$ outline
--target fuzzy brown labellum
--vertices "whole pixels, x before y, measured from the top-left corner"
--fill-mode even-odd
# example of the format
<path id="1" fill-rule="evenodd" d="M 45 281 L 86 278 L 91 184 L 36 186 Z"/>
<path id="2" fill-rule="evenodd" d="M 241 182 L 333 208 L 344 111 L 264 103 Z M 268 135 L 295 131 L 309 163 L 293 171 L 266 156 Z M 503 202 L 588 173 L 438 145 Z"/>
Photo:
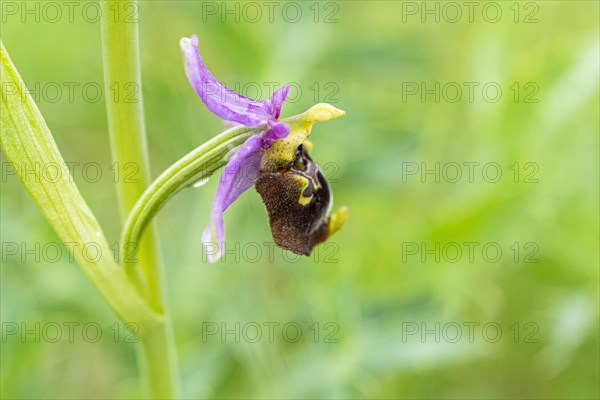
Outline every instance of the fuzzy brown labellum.
<path id="1" fill-rule="evenodd" d="M 329 186 L 324 176 L 308 154 L 303 145 L 299 145 L 296 150 L 293 159 L 289 163 L 276 165 L 272 164 L 268 167 L 263 166 L 255 183 L 256 190 L 260 195 L 267 210 L 274 241 L 280 247 L 300 255 L 310 255 L 314 246 L 326 240 L 330 234 L 329 229 L 329 222 L 332 198 Z"/>

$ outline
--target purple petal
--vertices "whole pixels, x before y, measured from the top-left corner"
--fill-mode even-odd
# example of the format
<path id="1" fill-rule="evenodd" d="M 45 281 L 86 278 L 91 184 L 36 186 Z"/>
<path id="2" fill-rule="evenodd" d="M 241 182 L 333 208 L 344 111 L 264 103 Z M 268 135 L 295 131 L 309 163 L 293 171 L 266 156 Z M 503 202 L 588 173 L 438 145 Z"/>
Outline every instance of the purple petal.
<path id="1" fill-rule="evenodd" d="M 247 98 L 227 88 L 212 75 L 206 67 L 199 53 L 197 36 L 193 35 L 191 39 L 183 38 L 180 43 L 184 56 L 186 74 L 191 85 L 210 111 L 225 120 L 236 122 L 249 127 L 256 127 L 274 118 L 277 111 L 281 109 L 281 104 L 275 106 L 269 101 L 263 100 L 259 101 Z M 281 89 L 273 93 L 279 103 L 283 93 L 279 93 Z"/>
<path id="2" fill-rule="evenodd" d="M 224 169 L 219 181 L 215 197 L 213 201 L 210 220 L 202 234 L 202 241 L 204 245 L 210 261 L 213 262 L 220 258 L 220 248 L 224 242 L 224 231 L 223 212 L 244 192 L 254 184 L 259 171 L 261 154 L 260 150 L 262 139 L 261 135 L 255 135 L 250 137 L 230 159 Z M 213 247 L 215 243 L 219 251 L 215 253 Z"/>
<path id="3" fill-rule="evenodd" d="M 274 118 L 275 120 L 279 118 L 281 112 L 282 106 L 289 93 L 290 86 L 287 84 L 273 92 L 270 98 L 270 102 L 274 108 L 273 113 L 274 111 Z"/>
<path id="4" fill-rule="evenodd" d="M 268 149 L 275 140 L 281 139 L 287 136 L 290 132 L 290 128 L 287 123 L 279 122 L 268 121 L 268 130 L 262 134 L 262 149 Z"/>

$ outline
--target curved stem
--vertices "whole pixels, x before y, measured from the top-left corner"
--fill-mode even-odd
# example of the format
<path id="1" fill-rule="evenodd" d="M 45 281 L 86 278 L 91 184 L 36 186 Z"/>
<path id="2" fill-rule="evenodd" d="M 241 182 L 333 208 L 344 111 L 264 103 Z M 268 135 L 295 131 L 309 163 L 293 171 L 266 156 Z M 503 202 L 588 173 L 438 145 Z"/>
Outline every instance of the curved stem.
<path id="1" fill-rule="evenodd" d="M 135 245 L 140 238 L 146 226 L 153 217 L 172 196 L 182 189 L 209 177 L 226 163 L 227 156 L 242 144 L 251 136 L 261 131 L 261 127 L 252 129 L 241 126 L 226 131 L 192 151 L 172 165 L 159 176 L 142 195 L 131 211 L 125 223 L 121 237 L 121 242 L 123 246 L 127 247 L 131 244 Z"/>

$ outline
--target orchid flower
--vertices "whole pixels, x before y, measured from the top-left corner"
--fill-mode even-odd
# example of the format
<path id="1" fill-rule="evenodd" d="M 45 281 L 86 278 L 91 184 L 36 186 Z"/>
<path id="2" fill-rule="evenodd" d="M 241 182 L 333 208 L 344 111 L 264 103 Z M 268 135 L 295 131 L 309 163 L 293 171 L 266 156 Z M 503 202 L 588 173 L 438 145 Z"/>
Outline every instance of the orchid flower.
<path id="1" fill-rule="evenodd" d="M 182 38 L 180 44 L 183 53 L 186 75 L 191 85 L 209 110 L 227 122 L 240 124 L 250 128 L 265 128 L 251 137 L 229 158 L 221 176 L 212 206 L 209 222 L 202 233 L 202 242 L 211 262 L 217 261 L 221 256 L 225 237 L 223 213 L 243 192 L 255 185 L 268 211 L 273 236 L 276 244 L 297 254 L 310 255 L 312 248 L 340 228 L 346 217 L 345 208 L 331 216 L 331 195 L 328 184 L 316 165 L 308 155 L 309 144 L 306 140 L 314 122 L 327 120 L 345 114 L 340 110 L 325 104 L 316 107 L 308 120 L 285 122 L 278 121 L 283 104 L 289 92 L 289 84 L 277 89 L 268 100 L 254 100 L 241 95 L 227 88 L 210 73 L 200 56 L 197 35 L 190 38 Z"/>

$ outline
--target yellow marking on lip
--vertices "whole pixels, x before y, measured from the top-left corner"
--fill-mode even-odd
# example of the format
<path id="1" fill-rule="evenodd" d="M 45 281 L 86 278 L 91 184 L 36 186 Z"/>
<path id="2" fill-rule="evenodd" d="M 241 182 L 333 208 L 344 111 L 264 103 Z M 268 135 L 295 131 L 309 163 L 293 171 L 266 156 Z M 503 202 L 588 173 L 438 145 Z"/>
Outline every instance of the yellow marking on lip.
<path id="1" fill-rule="evenodd" d="M 313 195 L 306 197 L 305 197 L 302 193 L 299 198 L 298 202 L 300 205 L 305 206 L 309 204 L 313 197 Z"/>
<path id="2" fill-rule="evenodd" d="M 315 168 L 315 175 L 314 177 L 305 173 L 302 171 L 298 170 L 294 170 L 293 173 L 297 176 L 307 179 L 310 183 L 312 183 L 314 190 L 319 189 L 322 187 L 318 179 L 317 175 L 319 171 L 318 168 Z M 304 188 L 306 187 L 305 185 Z"/>
<path id="3" fill-rule="evenodd" d="M 309 178 L 303 175 L 299 174 L 294 174 L 297 180 L 300 184 L 301 185 L 300 190 L 300 195 L 298 199 L 298 203 L 303 206 L 305 206 L 309 204 L 313 197 L 313 195 L 309 196 L 304 196 L 304 192 L 310 183 L 310 182 Z"/>
<path id="4" fill-rule="evenodd" d="M 314 196 L 314 194 L 307 196 L 303 194 L 308 185 L 312 183 L 313 190 L 313 194 L 317 189 L 321 189 L 322 187 L 316 176 L 315 177 L 307 175 L 300 171 L 293 171 L 294 175 L 298 177 L 298 179 L 302 181 L 302 185 L 299 199 L 298 203 L 304 206 L 310 203 L 310 202 Z"/>

